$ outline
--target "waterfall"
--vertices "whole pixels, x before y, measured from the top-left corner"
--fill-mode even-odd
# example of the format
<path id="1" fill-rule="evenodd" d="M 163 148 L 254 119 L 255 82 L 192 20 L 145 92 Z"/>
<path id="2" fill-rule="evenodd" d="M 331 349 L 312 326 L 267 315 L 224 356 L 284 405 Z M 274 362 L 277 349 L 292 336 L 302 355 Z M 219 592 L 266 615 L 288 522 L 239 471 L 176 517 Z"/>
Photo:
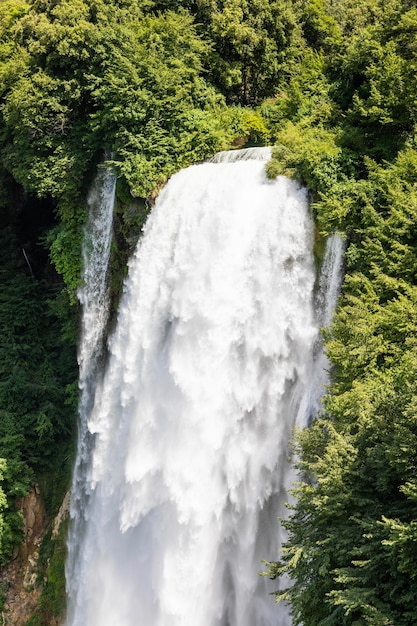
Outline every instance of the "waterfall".
<path id="1" fill-rule="evenodd" d="M 92 410 L 96 389 L 99 384 L 103 364 L 104 336 L 109 314 L 109 304 L 107 276 L 111 245 L 113 212 L 116 180 L 115 176 L 109 169 L 100 169 L 95 179 L 87 199 L 87 222 L 85 228 L 82 253 L 83 261 L 82 285 L 77 292 L 82 309 L 82 325 L 79 346 L 78 360 L 79 368 L 79 418 L 77 455 L 71 492 L 70 513 L 71 522 L 68 539 L 68 557 L 66 566 L 67 593 L 70 598 L 74 594 L 78 584 L 82 543 L 86 521 L 85 517 L 88 508 L 89 486 L 87 475 L 93 444 L 93 439 L 88 428 L 88 419 Z"/>
<path id="2" fill-rule="evenodd" d="M 320 329 L 330 325 L 339 294 L 343 276 L 343 262 L 345 246 L 341 237 L 335 233 L 328 237 L 315 300 L 315 318 Z M 310 376 L 310 389 L 304 396 L 301 411 L 304 416 L 304 421 L 300 426 L 308 426 L 321 409 L 321 399 L 324 392 L 329 383 L 329 362 L 323 347 L 323 340 L 319 332 L 313 349 L 312 368 Z"/>
<path id="3" fill-rule="evenodd" d="M 253 147 L 231 151 L 222 151 L 215 154 L 210 160 L 210 162 L 215 163 L 235 162 L 242 160 L 258 160 L 264 162 L 270 160 L 272 155 L 270 147 Z"/>
<path id="4" fill-rule="evenodd" d="M 269 151 L 221 155 L 212 162 L 193 166 L 173 176 L 156 201 L 135 254 L 131 260 L 114 335 L 110 341 L 108 363 L 88 418 L 88 434 L 95 439 L 85 478 L 85 524 L 70 571 L 67 626 L 289 626 L 291 621 L 284 607 L 277 606 L 269 593 L 277 586 L 259 575 L 262 559 L 273 559 L 283 538 L 276 518 L 284 514 L 289 475 L 287 443 L 294 425 L 307 423 L 321 316 L 315 310 L 315 272 L 312 254 L 313 225 L 309 212 L 306 192 L 297 182 L 281 177 L 271 182 L 265 178 L 264 167 Z"/>
<path id="5" fill-rule="evenodd" d="M 331 322 L 334 310 L 336 306 L 342 280 L 342 265 L 344 254 L 344 243 L 342 239 L 339 235 L 333 234 L 327 239 L 322 269 L 321 269 L 316 308 L 318 321 L 321 327 L 327 327 Z"/>

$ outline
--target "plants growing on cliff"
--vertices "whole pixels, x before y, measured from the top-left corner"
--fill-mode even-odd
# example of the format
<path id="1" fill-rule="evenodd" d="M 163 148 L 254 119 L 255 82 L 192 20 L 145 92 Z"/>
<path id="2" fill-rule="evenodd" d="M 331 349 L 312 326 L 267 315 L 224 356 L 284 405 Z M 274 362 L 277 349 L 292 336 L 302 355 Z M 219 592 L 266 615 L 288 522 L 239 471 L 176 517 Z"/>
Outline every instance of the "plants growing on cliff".
<path id="1" fill-rule="evenodd" d="M 1 470 L 0 483 L 0 513 L 2 520 L 0 527 L 0 561 L 3 565 L 21 539 L 22 524 L 20 514 L 15 511 L 15 499 L 26 494 L 35 477 L 38 479 L 55 465 L 57 452 L 66 448 L 73 433 L 75 407 L 68 402 L 65 385 L 76 376 L 74 346 L 62 340 L 60 322 L 52 312 L 48 302 L 49 291 L 32 276 L 26 276 L 24 257 L 7 237 L 11 233 L 7 231 L 1 236 L 0 275 L 2 286 L 0 301 L 0 321 L 2 329 L 2 338 L 0 344 L 0 466 Z M 59 462 L 62 467 L 69 463 L 62 457 Z"/>
<path id="2" fill-rule="evenodd" d="M 291 170 L 311 186 L 319 227 L 325 232 L 337 228 L 347 233 L 346 276 L 338 310 L 331 328 L 326 331 L 326 349 L 332 364 L 332 387 L 325 399 L 323 416 L 296 438 L 301 482 L 295 490 L 298 499 L 286 526 L 290 536 L 278 563 L 270 563 L 269 576 L 288 575 L 293 586 L 277 593 L 277 598 L 290 602 L 295 623 L 307 625 L 392 624 L 403 626 L 414 623 L 417 588 L 415 579 L 416 469 L 415 443 L 416 425 L 416 265 L 417 152 L 415 142 L 416 108 L 410 98 L 414 79 L 410 75 L 416 63 L 416 49 L 410 44 L 417 30 L 415 9 L 406 3 L 368 0 L 358 8 L 348 0 L 338 7 L 326 2 L 309 2 L 304 35 L 322 60 L 322 76 L 316 74 L 315 85 L 326 85 L 323 96 L 309 112 L 307 105 L 318 91 L 303 86 L 303 67 L 287 91 L 287 101 L 274 103 L 280 124 L 276 157 L 281 158 L 280 171 Z M 292 104 L 302 102 L 303 116 Z M 292 113 L 286 122 L 281 110 Z"/>

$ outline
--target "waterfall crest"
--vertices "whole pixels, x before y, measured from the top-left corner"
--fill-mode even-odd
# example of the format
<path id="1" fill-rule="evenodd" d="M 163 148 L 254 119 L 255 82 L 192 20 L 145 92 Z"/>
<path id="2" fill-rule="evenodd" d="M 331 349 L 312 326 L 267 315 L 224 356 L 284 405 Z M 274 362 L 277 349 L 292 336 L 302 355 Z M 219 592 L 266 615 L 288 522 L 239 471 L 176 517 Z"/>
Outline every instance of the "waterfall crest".
<path id="1" fill-rule="evenodd" d="M 88 418 L 88 434 L 95 439 L 86 477 L 86 525 L 70 584 L 67 626 L 288 626 L 291 622 L 287 612 L 268 595 L 268 581 L 259 576 L 262 558 L 273 559 L 281 540 L 277 517 L 284 514 L 289 476 L 287 443 L 294 423 L 305 424 L 310 408 L 312 376 L 320 322 L 315 311 L 314 294 L 315 273 L 312 252 L 313 229 L 305 190 L 293 181 L 281 177 L 276 181 L 266 181 L 263 168 L 270 152 L 250 156 L 218 157 L 217 162 L 195 165 L 175 175 L 161 193 L 147 223 L 143 237 L 130 264 L 107 368 Z"/>
<path id="2" fill-rule="evenodd" d="M 215 154 L 210 160 L 211 163 L 229 163 L 244 160 L 257 160 L 265 162 L 271 159 L 272 152 L 270 147 L 252 147 L 243 149 L 236 150 L 222 151 Z"/>

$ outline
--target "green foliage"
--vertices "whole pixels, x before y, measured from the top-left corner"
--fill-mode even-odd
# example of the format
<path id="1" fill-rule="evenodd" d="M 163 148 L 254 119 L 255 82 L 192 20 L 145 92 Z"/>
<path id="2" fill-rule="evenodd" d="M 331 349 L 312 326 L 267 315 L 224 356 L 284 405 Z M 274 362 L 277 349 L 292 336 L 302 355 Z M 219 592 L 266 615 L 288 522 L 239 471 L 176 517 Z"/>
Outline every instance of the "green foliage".
<path id="1" fill-rule="evenodd" d="M 161 186 L 171 174 L 185 165 L 227 146 L 227 136 L 218 119 L 224 109 L 222 101 L 200 76 L 202 69 L 201 56 L 207 52 L 207 46 L 198 37 L 190 16 L 185 13 L 176 14 L 169 12 L 162 15 L 145 17 L 132 31 L 124 49 L 119 42 L 100 85 L 94 92 L 94 97 L 99 114 L 93 117 L 93 125 L 96 120 L 106 135 L 112 138 L 117 158 L 112 162 L 127 180 L 136 196 L 146 197 L 155 187 Z"/>
<path id="2" fill-rule="evenodd" d="M 270 131 L 260 110 L 247 107 L 234 106 L 230 106 L 221 113 L 219 121 L 222 126 L 228 130 L 228 140 L 233 147 L 260 145 L 268 145 L 271 140 L 271 136 Z"/>
<path id="3" fill-rule="evenodd" d="M 76 289 L 79 287 L 81 279 L 82 261 L 81 253 L 83 236 L 83 218 L 86 212 L 81 210 L 49 230 L 46 240 L 50 253 L 50 257 L 57 270 L 62 276 L 67 286 L 70 303 L 74 305 L 76 301 Z"/>
<path id="4" fill-rule="evenodd" d="M 40 570 L 39 583 L 43 584 L 42 591 L 39 603 L 35 611 L 26 623 L 26 626 L 40 626 L 62 616 L 65 610 L 66 603 L 65 588 L 65 568 L 67 523 L 62 523 L 57 538 L 52 539 L 50 532 L 44 538 L 40 549 L 39 562 Z"/>
<path id="5" fill-rule="evenodd" d="M 6 459 L 0 457 L 0 565 L 4 565 L 10 559 L 14 546 L 21 541 L 22 521 L 21 516 L 16 511 L 10 510 L 8 499 L 10 491 L 15 492 L 11 495 L 22 495 L 21 489 L 22 482 L 19 483 L 19 477 L 13 474 L 11 469 L 8 465 Z"/>
<path id="6" fill-rule="evenodd" d="M 162 177 L 169 175 L 188 152 L 188 162 L 224 145 L 216 119 L 223 102 L 201 77 L 202 61 L 209 48 L 197 34 L 191 17 L 185 12 L 144 16 L 145 3 L 130 2 L 123 6 L 101 2 L 86 3 L 82 0 L 67 0 L 51 6 L 33 3 L 22 17 L 12 24 L 10 38 L 19 41 L 27 65 L 19 70 L 17 81 L 3 86 L 3 121 L 5 128 L 5 149 L 3 159 L 5 165 L 26 188 L 61 198 L 80 190 L 80 183 L 102 147 L 117 153 L 122 163 L 130 158 L 135 163 L 123 166 L 127 173 L 141 180 L 141 194 L 146 195 L 155 185 L 157 167 Z M 5 59 L 5 77 L 14 61 L 10 53 Z M 135 175 L 136 164 L 140 173 Z"/>
<path id="7" fill-rule="evenodd" d="M 382 164 L 385 158 L 392 162 L 413 136 L 415 123 L 415 84 L 416 48 L 411 44 L 415 30 L 415 12 L 393 0 L 387 5 L 376 0 L 363 1 L 361 8 L 349 0 L 345 0 L 343 10 L 332 3 L 307 2 L 302 19 L 304 33 L 312 48 L 305 47 L 290 79 L 277 97 L 265 102 L 261 109 L 277 145 L 274 156 L 281 164 L 272 166 L 275 172 L 295 175 L 302 179 L 314 192 L 315 207 L 321 231 L 327 232 L 335 228 L 350 229 L 353 223 L 358 223 L 365 198 L 368 204 L 374 202 L 370 195 L 375 193 L 376 182 L 369 179 L 375 166 Z M 310 28 L 312 17 L 316 30 Z"/>
<path id="8" fill-rule="evenodd" d="M 213 44 L 212 52 L 208 58 L 209 69 L 213 76 L 215 83 L 231 102 L 246 105 L 259 103 L 263 98 L 273 95 L 279 87 L 299 52 L 299 47 L 302 43 L 300 29 L 292 3 L 281 0 L 217 0 L 197 0 L 195 12 L 199 24 Z"/>
<path id="9" fill-rule="evenodd" d="M 308 0 L 303 8 L 303 14 L 302 18 L 303 32 L 307 42 L 313 49 L 319 49 L 327 51 L 332 51 L 335 47 L 341 43 L 341 35 L 340 28 L 337 22 L 330 13 L 326 9 L 324 0 Z"/>
<path id="10" fill-rule="evenodd" d="M 15 509 L 15 499 L 26 495 L 34 479 L 53 472 L 59 478 L 54 466 L 66 467 L 66 481 L 68 481 L 68 464 L 56 456 L 59 451 L 67 450 L 69 441 L 73 435 L 75 408 L 68 400 L 65 389 L 67 384 L 76 378 L 74 345 L 62 340 L 59 321 L 51 311 L 48 301 L 49 294 L 38 280 L 25 274 L 26 263 L 20 251 L 7 238 L 11 233 L 4 230 L 1 238 L 0 277 L 3 285 L 0 297 L 0 319 L 2 330 L 0 345 L 0 456 L 3 460 L 1 466 L 0 517 L 0 560 L 2 564 L 10 557 L 14 548 L 21 540 L 22 522 L 21 515 Z"/>
<path id="11" fill-rule="evenodd" d="M 283 164 L 287 173 L 295 176 L 299 176 L 303 182 L 316 191 L 320 191 L 331 187 L 336 180 L 340 169 L 341 155 L 341 150 L 337 143 L 335 133 L 320 126 L 312 128 L 307 125 L 295 125 L 290 121 L 277 138 L 280 142 L 273 152 L 273 158 Z"/>
<path id="12" fill-rule="evenodd" d="M 360 624 L 406 626 L 415 622 L 416 577 L 416 447 L 417 287 L 417 152 L 415 142 L 416 11 L 411 4 L 397 0 L 323 1 L 304 2 L 301 21 L 306 44 L 299 65 L 277 97 L 266 101 L 261 110 L 277 143 L 267 175 L 290 174 L 304 181 L 312 190 L 314 211 L 321 233 L 342 229 L 347 234 L 346 277 L 334 324 L 325 332 L 326 350 L 332 365 L 332 385 L 324 403 L 323 415 L 309 429 L 297 434 L 295 444 L 301 480 L 294 491 L 297 498 L 286 526 L 290 535 L 278 562 L 269 564 L 268 576 L 286 575 L 293 586 L 277 593 L 277 599 L 291 603 L 294 624 L 334 626 Z"/>

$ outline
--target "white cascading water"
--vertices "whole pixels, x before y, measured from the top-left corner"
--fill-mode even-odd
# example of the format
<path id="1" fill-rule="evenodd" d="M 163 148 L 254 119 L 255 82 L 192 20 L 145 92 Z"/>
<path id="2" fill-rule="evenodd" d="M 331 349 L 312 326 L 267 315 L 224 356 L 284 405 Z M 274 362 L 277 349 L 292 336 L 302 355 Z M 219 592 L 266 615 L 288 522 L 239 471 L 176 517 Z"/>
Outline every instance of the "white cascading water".
<path id="1" fill-rule="evenodd" d="M 320 274 L 318 287 L 314 298 L 315 318 L 318 328 L 322 329 L 328 327 L 331 322 L 339 294 L 343 276 L 344 242 L 338 234 L 332 234 L 327 239 L 325 252 Z M 305 421 L 297 425 L 308 426 L 321 410 L 321 399 L 329 383 L 329 369 L 330 365 L 326 354 L 323 348 L 323 341 L 320 331 L 313 347 L 311 372 L 309 376 L 310 382 L 303 397 L 300 408 L 300 415 L 304 415 Z M 296 479 L 295 473 L 292 479 Z"/>
<path id="2" fill-rule="evenodd" d="M 251 153 L 237 152 L 217 157 L 214 162 L 193 166 L 173 176 L 158 198 L 130 267 L 104 378 L 97 388 L 87 427 L 95 442 L 84 487 L 74 486 L 91 495 L 86 500 L 86 526 L 77 538 L 73 532 L 69 547 L 67 626 L 288 626 L 291 622 L 285 608 L 277 605 L 269 594 L 277 586 L 259 575 L 263 559 L 274 559 L 282 539 L 277 517 L 285 513 L 289 475 L 287 444 L 294 424 L 305 425 L 313 409 L 311 402 L 320 319 L 315 312 L 314 293 L 315 273 L 312 255 L 313 228 L 305 190 L 293 181 L 281 177 L 276 181 L 265 180 L 264 167 L 269 151 Z"/>
<path id="3" fill-rule="evenodd" d="M 82 254 L 83 260 L 82 286 L 78 289 L 78 296 L 82 309 L 82 324 L 78 356 L 79 374 L 79 419 L 77 455 L 71 492 L 70 513 L 71 521 L 68 540 L 69 547 L 66 568 L 67 591 L 70 596 L 80 583 L 79 578 L 80 572 L 79 565 L 81 557 L 80 551 L 82 544 L 80 540 L 84 535 L 89 492 L 87 478 L 87 474 L 94 440 L 88 430 L 88 419 L 93 408 L 95 392 L 100 380 L 103 367 L 104 353 L 104 335 L 109 313 L 109 302 L 107 278 L 111 246 L 113 213 L 115 197 L 116 177 L 110 170 L 102 168 L 98 172 L 87 199 L 87 211 L 88 217 L 85 229 Z"/>
<path id="4" fill-rule="evenodd" d="M 321 327 L 327 327 L 331 322 L 339 294 L 342 280 L 342 265 L 344 254 L 344 243 L 342 239 L 339 235 L 331 234 L 326 243 L 326 248 L 321 272 L 316 306 L 317 312 L 317 318 Z"/>

